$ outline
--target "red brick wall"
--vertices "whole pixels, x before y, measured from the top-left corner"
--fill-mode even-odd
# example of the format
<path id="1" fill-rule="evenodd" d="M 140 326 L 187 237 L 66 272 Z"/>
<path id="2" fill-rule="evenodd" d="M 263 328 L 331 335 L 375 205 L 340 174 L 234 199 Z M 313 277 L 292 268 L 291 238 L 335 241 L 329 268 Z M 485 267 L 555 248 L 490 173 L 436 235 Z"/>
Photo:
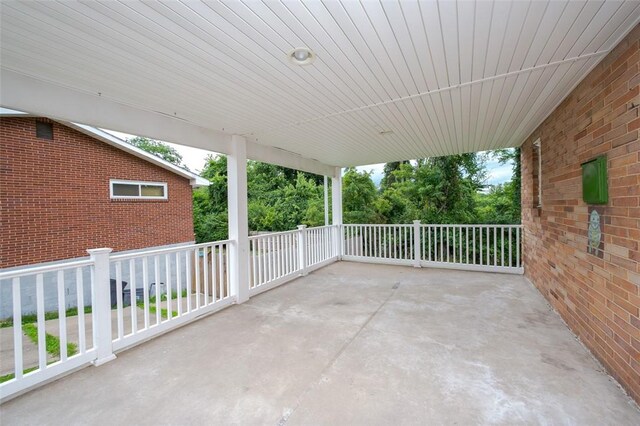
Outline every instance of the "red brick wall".
<path id="1" fill-rule="evenodd" d="M 87 255 L 87 248 L 110 247 L 117 251 L 193 241 L 192 192 L 189 180 L 58 123 L 54 123 L 54 140 L 35 138 L 35 118 L 2 118 L 0 122 L 0 222 L 2 241 L 0 245 L 0 268 L 50 261 Z M 119 179 L 164 182 L 168 183 L 168 200 L 110 200 L 109 179 Z"/>
<path id="2" fill-rule="evenodd" d="M 638 138 L 640 93 L 640 26 L 634 29 L 579 85 L 522 146 L 522 218 L 525 230 L 523 253 L 526 275 L 558 311 L 571 328 L 590 349 L 606 368 L 639 403 L 640 401 L 640 142 Z M 587 253 L 588 206 L 582 201 L 581 163 L 601 155 L 607 154 L 609 202 L 603 209 L 604 254 L 602 258 Z M 533 143 L 538 137 L 542 141 L 542 208 L 534 207 L 535 169 Z"/>

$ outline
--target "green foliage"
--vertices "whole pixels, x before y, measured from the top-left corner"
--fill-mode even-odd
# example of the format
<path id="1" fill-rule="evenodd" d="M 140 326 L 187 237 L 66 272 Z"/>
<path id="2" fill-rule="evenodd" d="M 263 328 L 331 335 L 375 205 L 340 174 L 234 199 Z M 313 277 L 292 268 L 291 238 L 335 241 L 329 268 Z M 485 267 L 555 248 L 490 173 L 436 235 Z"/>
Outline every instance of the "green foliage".
<path id="1" fill-rule="evenodd" d="M 10 373 L 5 375 L 0 376 L 0 383 L 3 383 L 7 381 L 11 380 L 15 378 L 15 374 L 14 373 Z M 23 370 L 23 374 L 25 374 L 29 373 L 38 369 L 39 367 L 35 366 L 37 367 L 31 367 Z"/>
<path id="2" fill-rule="evenodd" d="M 521 160 L 520 162 L 521 150 L 519 146 L 518 148 L 504 149 L 494 151 L 494 155 L 498 158 L 500 164 L 505 164 L 510 161 L 513 163 L 512 172 L 513 173 L 511 182 L 508 183 L 511 187 L 510 193 L 511 199 L 513 215 L 519 218 L 521 213 Z"/>
<path id="3" fill-rule="evenodd" d="M 518 150 L 504 150 L 493 154 L 480 154 L 474 153 L 397 162 L 386 164 L 380 188 L 376 188 L 370 173 L 347 167 L 343 177 L 343 218 L 345 223 L 410 223 L 416 219 L 435 224 L 456 223 L 520 223 L 520 197 L 519 154 Z M 324 224 L 323 178 L 265 163 L 249 161 L 247 166 L 249 230 L 254 231 L 282 231 L 294 229 L 298 225 L 318 226 Z M 202 176 L 212 181 L 212 186 L 194 191 L 194 220 L 197 242 L 227 239 L 227 167 L 226 156 L 208 157 Z M 495 188 L 484 194 L 486 175 L 486 159 L 488 155 L 497 156 L 500 161 L 514 161 L 514 181 Z"/>
<path id="4" fill-rule="evenodd" d="M 178 151 L 163 142 L 141 137 L 135 137 L 127 140 L 127 142 L 137 147 L 155 155 L 175 165 L 188 169 L 183 163 L 183 159 L 181 155 Z"/>
<path id="5" fill-rule="evenodd" d="M 22 324 L 26 324 L 33 323 L 37 322 L 37 314 L 27 314 L 22 316 Z M 58 319 L 59 315 L 58 310 L 54 311 L 49 311 L 44 313 L 44 317 L 45 321 L 49 320 Z M 13 319 L 14 318 L 10 317 L 0 321 L 0 328 L 5 328 L 13 326 Z M 76 316 L 78 315 L 78 311 L 77 307 L 73 307 L 66 310 L 66 317 Z M 92 312 L 92 306 L 84 306 L 84 313 L 87 314 Z"/>
<path id="6" fill-rule="evenodd" d="M 343 177 L 343 219 L 344 223 L 379 223 L 379 218 L 375 208 L 375 203 L 377 195 L 376 189 L 369 172 L 364 171 L 360 172 L 353 168 L 348 168 Z"/>
<path id="7" fill-rule="evenodd" d="M 247 165 L 248 203 L 249 229 L 253 231 L 282 231 L 294 229 L 298 225 L 318 226 L 324 224 L 323 177 L 297 171 L 261 162 L 249 161 Z M 193 198 L 194 225 L 197 242 L 221 240 L 228 238 L 227 173 L 227 161 L 225 156 L 209 157 L 201 175 L 213 183 L 208 188 L 195 190 Z"/>
<path id="8" fill-rule="evenodd" d="M 45 333 L 45 344 L 46 352 L 52 356 L 57 358 L 60 357 L 60 339 L 56 336 L 54 336 L 48 333 Z M 23 325 L 23 332 L 34 344 L 38 345 L 38 330 L 36 324 L 31 323 Z M 77 345 L 73 343 L 67 343 L 67 355 L 71 356 L 77 353 Z"/>

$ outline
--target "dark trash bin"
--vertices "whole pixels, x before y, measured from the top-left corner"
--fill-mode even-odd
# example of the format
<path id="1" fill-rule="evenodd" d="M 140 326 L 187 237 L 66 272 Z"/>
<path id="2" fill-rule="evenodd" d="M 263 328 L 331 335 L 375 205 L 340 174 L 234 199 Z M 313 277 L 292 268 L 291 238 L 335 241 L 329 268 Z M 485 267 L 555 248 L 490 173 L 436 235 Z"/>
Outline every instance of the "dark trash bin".
<path id="1" fill-rule="evenodd" d="M 127 288 L 123 290 L 123 305 L 126 306 L 130 306 L 131 304 L 131 288 Z M 139 302 L 143 301 L 144 295 L 144 289 L 142 288 L 136 288 L 136 298 L 135 296 L 136 303 Z"/>
<path id="2" fill-rule="evenodd" d="M 110 296 L 111 306 L 113 307 L 117 306 L 117 289 L 116 280 L 111 278 L 110 283 Z M 123 290 L 127 285 L 128 283 L 124 281 L 121 281 Z M 124 290 L 123 293 L 124 295 Z"/>
<path id="3" fill-rule="evenodd" d="M 131 306 L 131 289 L 127 287 L 128 288 L 123 288 L 123 306 Z M 136 302 L 143 302 L 144 298 L 144 289 L 141 287 L 136 287 Z M 150 299 L 155 296 L 155 283 L 149 283 L 149 297 Z M 160 283 L 161 289 L 163 284 L 164 283 Z M 126 281 L 122 283 L 126 286 Z"/>

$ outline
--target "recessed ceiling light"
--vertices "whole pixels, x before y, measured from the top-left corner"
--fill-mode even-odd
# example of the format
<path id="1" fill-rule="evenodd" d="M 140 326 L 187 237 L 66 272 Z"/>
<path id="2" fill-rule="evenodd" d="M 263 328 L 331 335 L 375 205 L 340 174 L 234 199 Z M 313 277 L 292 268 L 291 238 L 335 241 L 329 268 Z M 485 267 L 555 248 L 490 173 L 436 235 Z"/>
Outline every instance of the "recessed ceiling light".
<path id="1" fill-rule="evenodd" d="M 315 54 L 308 48 L 304 47 L 300 47 L 292 50 L 289 54 L 289 58 L 291 62 L 297 65 L 307 65 L 311 63 L 315 60 Z"/>

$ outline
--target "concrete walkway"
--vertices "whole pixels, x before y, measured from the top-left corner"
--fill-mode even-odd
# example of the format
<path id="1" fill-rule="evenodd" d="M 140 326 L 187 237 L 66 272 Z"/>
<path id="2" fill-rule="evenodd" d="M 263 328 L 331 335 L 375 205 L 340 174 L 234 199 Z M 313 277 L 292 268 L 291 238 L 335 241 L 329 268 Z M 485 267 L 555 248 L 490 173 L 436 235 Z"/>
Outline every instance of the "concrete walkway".
<path id="1" fill-rule="evenodd" d="M 640 412 L 576 339 L 530 284 L 518 276 L 371 265 L 340 262 L 163 336 L 119 354 L 118 359 L 101 367 L 90 367 L 0 406 L 2 424 L 264 424 L 268 425 L 405 424 L 525 424 L 640 425 Z"/>

